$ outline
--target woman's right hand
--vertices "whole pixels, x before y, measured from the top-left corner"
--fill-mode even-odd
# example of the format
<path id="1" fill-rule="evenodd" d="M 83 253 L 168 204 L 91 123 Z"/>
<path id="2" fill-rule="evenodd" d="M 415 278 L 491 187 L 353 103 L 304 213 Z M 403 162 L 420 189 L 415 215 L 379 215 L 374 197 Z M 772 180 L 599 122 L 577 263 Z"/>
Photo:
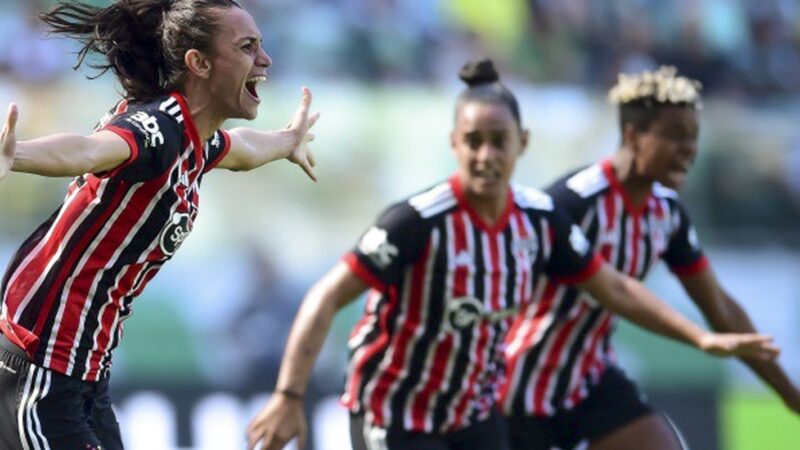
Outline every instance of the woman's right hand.
<path id="1" fill-rule="evenodd" d="M 708 353 L 716 356 L 727 357 L 731 356 L 767 360 L 771 360 L 777 357 L 780 353 L 780 349 L 772 343 L 772 337 L 755 333 L 715 333 L 707 332 L 701 338 L 698 347 L 702 350 Z"/>
<path id="2" fill-rule="evenodd" d="M 276 391 L 265 406 L 248 425 L 247 430 L 248 450 L 259 448 L 263 450 L 280 450 L 294 438 L 298 437 L 298 449 L 305 449 L 307 434 L 307 424 L 302 399 L 288 396 Z"/>
<path id="3" fill-rule="evenodd" d="M 13 167 L 16 147 L 16 136 L 15 129 L 18 116 L 17 105 L 13 103 L 9 105 L 6 119 L 0 137 L 0 147 L 2 151 L 0 154 L 0 180 L 6 177 Z"/>

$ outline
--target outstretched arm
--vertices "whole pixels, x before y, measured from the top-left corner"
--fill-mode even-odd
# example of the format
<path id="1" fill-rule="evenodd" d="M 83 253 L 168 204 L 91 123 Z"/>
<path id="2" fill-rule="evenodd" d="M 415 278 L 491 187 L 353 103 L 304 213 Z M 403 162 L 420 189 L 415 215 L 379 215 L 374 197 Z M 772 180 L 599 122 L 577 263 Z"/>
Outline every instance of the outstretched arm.
<path id="1" fill-rule="evenodd" d="M 727 334 L 709 333 L 681 315 L 657 297 L 639 282 L 618 272 L 605 263 L 596 274 L 578 285 L 614 313 L 618 314 L 644 328 L 667 337 L 688 343 L 708 353 L 720 356 L 740 356 L 768 360 L 777 356 L 779 349 L 771 344 L 771 338 L 753 333 L 741 334 Z"/>
<path id="2" fill-rule="evenodd" d="M 312 180 L 317 181 L 312 168 L 316 165 L 312 152 L 307 145 L 315 138 L 309 131 L 314 125 L 319 117 L 319 112 L 308 115 L 312 98 L 310 90 L 304 87 L 302 100 L 290 124 L 284 130 L 262 131 L 242 127 L 229 130 L 231 141 L 230 150 L 217 167 L 233 170 L 251 170 L 273 161 L 285 158 L 301 167 Z"/>
<path id="3" fill-rule="evenodd" d="M 757 332 L 746 312 L 721 286 L 712 269 L 710 267 L 694 275 L 680 278 L 681 283 L 688 294 L 697 305 L 713 329 L 719 332 L 728 332 L 748 333 Z M 777 361 L 743 357 L 742 361 L 746 364 L 765 382 L 775 390 L 789 408 L 796 413 L 800 413 L 800 390 L 793 383 Z"/>
<path id="4" fill-rule="evenodd" d="M 345 263 L 341 262 L 337 265 L 314 286 L 307 293 L 292 327 L 284 354 L 274 395 L 247 427 L 248 449 L 255 449 L 260 442 L 263 450 L 275 450 L 283 448 L 293 437 L 298 436 L 299 448 L 305 448 L 307 427 L 302 403 L 314 364 L 326 337 L 335 313 L 344 306 L 351 302 L 369 287 L 355 275 Z"/>
<path id="5" fill-rule="evenodd" d="M 130 149 L 126 141 L 115 133 L 108 131 L 101 131 L 88 136 L 72 134 L 58 134 L 26 141 L 17 142 L 15 129 L 18 116 L 18 110 L 16 104 L 10 104 L 0 139 L 2 150 L 2 158 L 0 158 L 0 179 L 4 178 L 9 171 L 24 172 L 53 177 L 77 176 L 87 173 L 95 173 L 110 170 L 124 163 L 130 156 Z"/>

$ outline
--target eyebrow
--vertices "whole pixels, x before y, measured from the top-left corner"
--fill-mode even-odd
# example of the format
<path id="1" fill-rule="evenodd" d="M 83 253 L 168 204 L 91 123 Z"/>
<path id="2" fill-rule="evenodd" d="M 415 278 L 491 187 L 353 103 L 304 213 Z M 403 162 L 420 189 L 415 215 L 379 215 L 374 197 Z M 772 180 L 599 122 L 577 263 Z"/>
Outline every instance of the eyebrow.
<path id="1" fill-rule="evenodd" d="M 262 38 L 258 36 L 252 35 L 254 36 L 246 36 L 239 39 L 235 42 L 238 44 L 253 42 L 258 44 L 258 43 L 262 42 Z"/>

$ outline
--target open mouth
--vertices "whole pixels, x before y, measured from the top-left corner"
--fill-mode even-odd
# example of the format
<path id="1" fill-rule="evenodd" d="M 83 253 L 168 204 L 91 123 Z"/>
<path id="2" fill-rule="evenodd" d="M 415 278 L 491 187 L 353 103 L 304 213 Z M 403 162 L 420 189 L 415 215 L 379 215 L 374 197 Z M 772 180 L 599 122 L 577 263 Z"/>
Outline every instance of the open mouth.
<path id="1" fill-rule="evenodd" d="M 245 88 L 249 95 L 256 101 L 260 101 L 260 99 L 257 91 L 257 87 L 258 83 L 266 81 L 267 77 L 262 75 L 263 76 L 258 76 L 252 77 L 247 80 L 245 84 Z"/>

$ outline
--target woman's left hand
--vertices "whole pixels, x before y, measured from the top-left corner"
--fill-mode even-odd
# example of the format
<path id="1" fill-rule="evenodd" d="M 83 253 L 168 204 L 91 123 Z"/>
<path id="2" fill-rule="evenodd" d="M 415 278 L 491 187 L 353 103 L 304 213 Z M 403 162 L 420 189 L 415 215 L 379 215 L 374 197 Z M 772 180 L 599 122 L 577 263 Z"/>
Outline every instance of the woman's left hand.
<path id="1" fill-rule="evenodd" d="M 6 177 L 13 167 L 16 148 L 16 136 L 15 129 L 18 116 L 17 106 L 13 103 L 9 105 L 5 123 L 0 134 L 0 180 Z"/>
<path id="2" fill-rule="evenodd" d="M 311 92 L 307 87 L 303 87 L 303 95 L 301 103 L 287 129 L 293 136 L 293 146 L 287 158 L 291 162 L 298 164 L 313 181 L 318 181 L 312 169 L 316 164 L 313 154 L 308 145 L 314 139 L 314 135 L 309 132 L 320 116 L 319 111 L 309 115 L 312 96 Z"/>

